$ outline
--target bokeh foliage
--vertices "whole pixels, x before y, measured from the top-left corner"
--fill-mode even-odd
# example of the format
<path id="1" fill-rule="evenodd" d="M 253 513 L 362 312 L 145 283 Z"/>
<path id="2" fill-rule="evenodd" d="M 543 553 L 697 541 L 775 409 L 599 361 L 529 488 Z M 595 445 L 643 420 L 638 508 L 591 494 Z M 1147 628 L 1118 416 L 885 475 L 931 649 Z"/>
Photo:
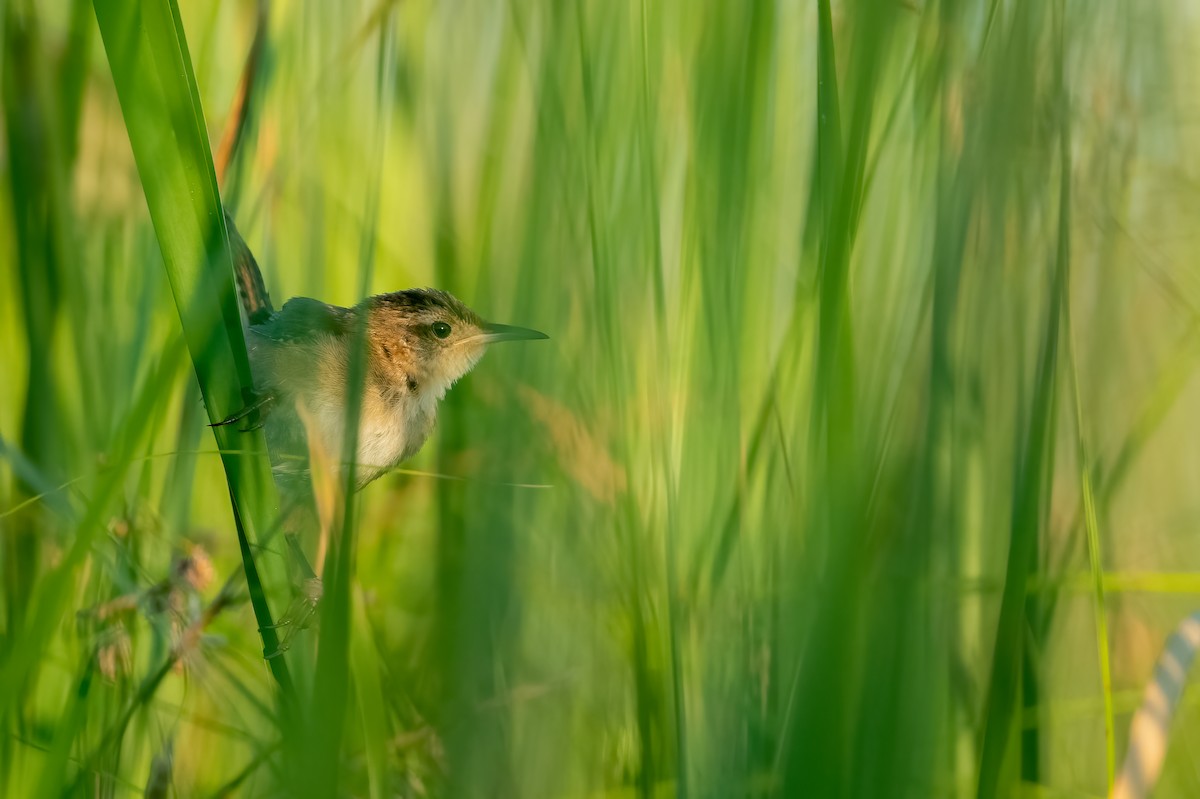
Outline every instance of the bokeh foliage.
<path id="1" fill-rule="evenodd" d="M 1200 343 L 1200 282 L 1193 267 L 1197 210 L 1195 14 L 1185 3 L 1139 2 L 590 0 L 313 2 L 171 1 L 6 0 L 2 5 L 3 178 L 0 200 L 0 606 L 0 794 L 449 796 L 1104 796 L 1125 743 L 1128 721 L 1164 636 L 1200 595 L 1200 459 L 1191 420 Z M 488 318 L 545 329 L 551 342 L 498 347 L 448 395 L 436 436 L 406 468 L 371 485 L 350 505 L 318 626 L 286 636 L 293 688 L 280 693 L 248 602 L 230 491 L 253 506 L 250 540 L 275 614 L 298 602 L 283 575 L 296 569 L 272 523 L 272 490 L 226 473 L 262 468 L 257 437 L 209 430 L 197 372 L 214 404 L 237 396 L 236 329 L 217 355 L 185 322 L 205 301 L 213 328 L 232 298 L 204 280 L 228 263 L 207 161 L 236 109 L 239 78 L 255 35 L 263 36 L 240 142 L 220 194 L 259 259 L 276 302 L 301 294 L 348 306 L 365 293 L 428 284 L 451 290 Z M 1194 794 L 1195 698 L 1178 718 L 1162 795 Z M 117 30 L 167 61 L 144 63 Z M 198 299 L 180 288 L 180 270 L 198 275 Z"/>

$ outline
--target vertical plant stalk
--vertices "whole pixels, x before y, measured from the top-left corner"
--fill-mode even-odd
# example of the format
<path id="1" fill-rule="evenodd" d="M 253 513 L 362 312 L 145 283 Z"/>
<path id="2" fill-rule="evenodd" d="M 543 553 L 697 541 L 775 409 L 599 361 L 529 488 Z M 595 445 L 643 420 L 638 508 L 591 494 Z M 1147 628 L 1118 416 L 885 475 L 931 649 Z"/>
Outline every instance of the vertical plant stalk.
<path id="1" fill-rule="evenodd" d="M 1093 478 L 1093 466 L 1085 432 L 1073 330 L 1070 323 L 1069 298 L 1066 320 L 1077 432 L 1077 445 L 1084 515 L 1084 522 L 1089 562 L 1093 585 L 1093 610 L 1096 628 L 1098 663 L 1100 671 L 1104 705 L 1106 768 L 1107 788 L 1112 792 L 1115 772 L 1115 742 L 1114 711 L 1104 579 L 1103 560 L 1100 541 L 1096 496 Z"/>
<path id="2" fill-rule="evenodd" d="M 3 72 L 0 90 L 8 152 L 21 154 L 6 160 L 11 197 L 17 280 L 27 348 L 27 376 L 19 440 L 20 448 L 41 470 L 57 479 L 64 464 L 61 442 L 64 437 L 53 400 L 59 395 L 54 353 L 61 304 L 61 263 L 66 165 L 63 161 L 52 110 L 45 101 L 45 59 L 41 51 L 37 9 L 9 3 L 0 14 L 0 68 Z M 39 535 L 35 516 L 30 512 L 17 515 L 2 537 L 5 628 L 11 633 L 0 643 L 1 652 L 12 644 L 12 632 L 24 626 L 33 588 L 41 570 Z M 33 496 L 37 491 L 17 475 L 13 495 L 18 498 Z"/>
<path id="3" fill-rule="evenodd" d="M 348 376 L 344 438 L 341 444 L 342 465 L 340 503 L 334 503 L 333 520 L 322 574 L 326 585 L 321 607 L 321 637 L 313 688 L 309 767 L 313 780 L 304 788 L 315 796 L 336 796 L 341 759 L 341 745 L 351 684 L 363 678 L 351 679 L 351 626 L 354 622 L 352 585 L 355 571 L 355 538 L 357 521 L 356 480 L 356 459 L 362 410 L 362 391 L 367 372 L 367 313 L 361 313 L 358 320 L 347 371 Z M 393 29 L 389 12 L 380 25 L 376 69 L 376 107 L 380 110 L 371 161 L 378 166 L 366 186 L 363 216 L 365 224 L 361 234 L 359 296 L 369 294 L 377 238 L 384 149 L 387 139 L 390 108 L 388 101 L 392 93 Z"/>
<path id="4" fill-rule="evenodd" d="M 1081 483 L 1083 516 L 1089 562 L 1093 585 L 1093 610 L 1096 630 L 1098 663 L 1100 671 L 1104 708 L 1106 783 L 1109 793 L 1113 793 L 1116 765 L 1113 690 L 1102 556 L 1092 455 L 1088 443 L 1079 379 L 1077 353 L 1071 310 L 1069 264 L 1065 267 L 1067 274 L 1064 293 L 1065 322 L 1074 405 L 1078 459 Z M 1061 109 L 1063 133 L 1060 137 L 1060 158 L 1066 170 L 1069 161 L 1069 121 L 1067 104 L 1064 96 Z M 1061 64 L 1063 44 L 1060 39 L 1060 89 L 1065 86 Z M 1069 170 L 1065 177 L 1063 193 L 1069 191 Z"/>
<path id="5" fill-rule="evenodd" d="M 677 505 L 679 474 L 671 466 L 668 442 L 676 436 L 676 430 L 657 434 L 655 457 L 664 476 L 666 525 L 663 534 L 662 556 L 666 572 L 666 620 L 672 688 L 673 728 L 677 763 L 676 792 L 678 799 L 689 797 L 689 758 L 685 686 L 680 639 L 679 581 L 677 571 L 678 554 L 680 550 Z M 654 129 L 652 113 L 647 1 L 641 0 L 639 8 L 639 44 L 641 75 L 638 108 L 638 138 L 643 160 L 645 206 L 650 212 L 654 304 L 659 327 L 660 402 L 666 402 L 671 374 L 671 333 L 666 310 L 666 290 L 664 284 L 657 165 L 654 150 Z"/>
<path id="6" fill-rule="evenodd" d="M 1044 530 L 1049 507 L 1049 486 L 1053 471 L 1057 384 L 1057 359 L 1061 315 L 1065 305 L 1070 254 L 1071 170 L 1069 117 L 1065 81 L 1061 2 L 1057 8 L 1057 84 L 1059 95 L 1059 152 L 1060 170 L 1058 236 L 1055 268 L 1048 312 L 1041 343 L 1038 370 L 1030 411 L 1030 424 L 1020 452 L 1014 488 L 1009 551 L 990 679 L 983 712 L 982 750 L 977 796 L 981 799 L 993 799 L 1002 792 L 1004 762 L 1018 716 L 1018 697 L 1023 660 L 1027 654 L 1023 645 L 1026 616 L 1027 583 L 1033 569 L 1040 530 Z"/>
<path id="7" fill-rule="evenodd" d="M 833 37 L 831 8 L 828 0 L 818 2 L 816 160 L 814 167 L 814 190 L 810 196 L 818 210 L 816 219 L 809 218 L 818 230 L 820 275 L 819 349 L 814 395 L 822 390 L 822 373 L 829 368 L 829 339 L 826 335 L 830 313 L 828 298 L 830 286 L 828 270 L 829 231 L 837 195 L 837 177 L 841 175 L 843 153 L 836 57 Z M 781 737 L 776 766 L 785 792 L 793 792 L 812 777 L 814 786 L 824 786 L 838 778 L 839 766 L 837 752 L 841 730 L 829 730 L 823 735 L 814 735 L 815 721 L 806 721 L 807 714 L 813 712 L 814 684 L 820 681 L 821 675 L 814 676 L 812 663 L 819 659 L 804 657 L 795 665 L 787 705 L 783 715 Z M 816 475 L 824 471 L 819 442 L 825 439 L 823 419 L 828 399 L 817 394 L 812 401 L 810 458 Z M 821 528 L 820 512 L 814 502 L 810 515 L 813 531 Z M 809 769 L 814 764 L 823 771 L 814 774 Z M 814 746 L 824 747 L 816 752 Z"/>
<path id="8" fill-rule="evenodd" d="M 863 538 L 865 501 L 859 408 L 850 279 L 877 95 L 894 25 L 891 12 L 856 14 L 849 51 L 854 59 L 843 88 L 849 101 L 845 117 L 841 117 L 831 7 L 827 0 L 818 3 L 817 194 L 821 203 L 816 351 L 810 433 L 810 470 L 816 476 L 814 492 L 820 497 L 808 510 L 813 557 L 813 586 L 808 600 L 816 610 L 783 729 L 789 754 L 783 773 L 784 794 L 835 793 L 861 777 L 850 762 L 859 721 L 855 716 L 864 684 L 855 677 L 861 653 L 856 643 L 861 632 L 865 594 L 862 573 L 857 560 Z M 865 12 L 869 3 L 855 8 Z"/>
<path id="9" fill-rule="evenodd" d="M 253 106 L 256 88 L 261 80 L 260 72 L 264 58 L 269 12 L 268 0 L 257 0 L 255 34 L 243 68 L 215 159 L 215 168 L 218 184 L 228 192 L 227 174 L 229 168 L 241 150 L 241 145 L 250 126 L 250 110 Z"/>
<path id="10" fill-rule="evenodd" d="M 148 0 L 136 3 L 94 0 L 95 11 L 146 199 L 173 294 L 210 420 L 216 422 L 242 407 L 253 386 L 234 289 L 232 262 L 210 149 L 189 53 L 175 0 Z M 250 542 L 252 534 L 266 530 L 277 501 L 262 433 L 242 434 L 229 427 L 214 428 L 229 488 L 252 604 L 266 653 L 279 651 L 278 640 Z M 293 695 L 291 678 L 283 656 L 275 656 L 267 662 L 286 699 Z"/>

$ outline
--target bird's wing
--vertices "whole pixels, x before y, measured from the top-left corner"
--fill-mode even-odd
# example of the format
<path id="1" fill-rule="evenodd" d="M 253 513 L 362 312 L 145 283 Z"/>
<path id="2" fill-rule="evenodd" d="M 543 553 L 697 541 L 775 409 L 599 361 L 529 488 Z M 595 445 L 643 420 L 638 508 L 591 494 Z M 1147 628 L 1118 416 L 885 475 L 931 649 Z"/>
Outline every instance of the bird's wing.
<path id="1" fill-rule="evenodd" d="M 253 332 L 266 338 L 277 341 L 302 341 L 324 335 L 339 337 L 352 333 L 353 323 L 353 310 L 332 305 L 307 297 L 297 297 L 286 302 L 280 310 L 261 323 L 252 325 Z"/>

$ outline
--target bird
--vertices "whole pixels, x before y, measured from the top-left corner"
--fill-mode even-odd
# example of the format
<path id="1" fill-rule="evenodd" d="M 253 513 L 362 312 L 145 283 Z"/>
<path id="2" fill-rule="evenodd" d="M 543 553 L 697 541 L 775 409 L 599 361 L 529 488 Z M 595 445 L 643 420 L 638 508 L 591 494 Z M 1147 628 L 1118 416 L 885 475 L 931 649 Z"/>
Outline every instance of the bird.
<path id="1" fill-rule="evenodd" d="M 358 426 L 353 457 L 354 488 L 356 492 L 418 452 L 434 430 L 439 404 L 452 385 L 476 365 L 489 346 L 498 342 L 547 339 L 548 335 L 533 329 L 488 322 L 449 292 L 432 288 L 412 288 L 368 297 L 352 307 L 342 307 L 306 297 L 294 297 L 275 310 L 256 260 L 227 210 L 225 217 L 253 383 L 244 407 L 212 426 L 244 422 L 243 431 L 263 427 L 282 504 L 280 513 L 291 558 L 297 570 L 296 595 L 286 611 L 270 627 L 287 630 L 273 651 L 263 653 L 269 659 L 288 651 L 297 632 L 309 627 L 324 591 L 320 572 L 328 529 L 312 474 L 313 463 L 342 454 L 350 410 L 352 373 L 360 376 Z M 313 569 L 297 538 L 315 527 L 319 535 Z M 356 347 L 362 347 L 362 367 L 355 371 Z"/>
<path id="2" fill-rule="evenodd" d="M 244 408 L 216 424 L 223 425 L 245 420 L 249 427 L 263 426 L 276 474 L 281 481 L 306 477 L 309 434 L 319 435 L 324 452 L 341 454 L 346 430 L 354 347 L 365 347 L 355 461 L 355 489 L 360 489 L 417 453 L 433 432 L 440 402 L 453 384 L 473 369 L 490 345 L 500 342 L 547 339 L 547 334 L 528 328 L 488 322 L 449 292 L 432 288 L 411 288 L 368 297 L 353 307 L 342 307 L 306 297 L 294 297 L 275 310 L 254 257 L 229 214 L 225 213 L 254 387 Z"/>

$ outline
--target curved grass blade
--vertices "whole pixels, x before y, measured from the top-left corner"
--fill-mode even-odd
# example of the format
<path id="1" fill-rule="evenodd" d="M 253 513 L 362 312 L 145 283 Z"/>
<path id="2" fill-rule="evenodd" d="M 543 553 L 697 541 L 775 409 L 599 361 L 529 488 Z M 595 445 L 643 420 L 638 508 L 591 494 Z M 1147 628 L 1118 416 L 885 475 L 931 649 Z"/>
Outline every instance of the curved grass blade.
<path id="1" fill-rule="evenodd" d="M 240 407 L 252 381 L 236 302 L 227 233 L 200 102 L 176 1 L 160 0 L 137 3 L 95 0 L 95 11 L 151 217 L 210 420 L 221 420 Z M 264 530 L 277 502 L 261 432 L 244 437 L 230 429 L 214 428 L 229 486 L 253 606 L 266 653 L 279 649 L 263 585 L 249 549 L 253 532 Z M 291 679 L 283 657 L 269 659 L 270 670 L 286 695 L 292 694 Z M 244 447 L 251 451 L 243 457 L 227 452 Z"/>

